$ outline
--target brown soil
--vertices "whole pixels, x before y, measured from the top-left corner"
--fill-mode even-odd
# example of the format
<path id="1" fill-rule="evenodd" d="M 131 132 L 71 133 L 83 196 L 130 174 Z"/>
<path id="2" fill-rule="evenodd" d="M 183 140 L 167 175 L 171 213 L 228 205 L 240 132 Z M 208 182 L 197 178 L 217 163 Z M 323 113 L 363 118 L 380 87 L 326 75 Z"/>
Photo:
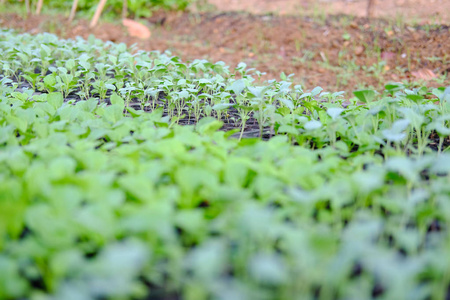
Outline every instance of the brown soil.
<path id="1" fill-rule="evenodd" d="M 117 24 L 103 23 L 93 30 L 89 29 L 87 20 L 78 20 L 68 26 L 63 16 L 31 16 L 26 19 L 19 15 L 10 13 L 0 15 L 0 26 L 33 33 L 44 32 L 53 32 L 65 38 L 80 36 L 87 38 L 91 33 L 101 39 L 130 44 L 137 43 L 140 49 L 163 51 L 169 49 L 184 60 L 203 59 L 214 61 L 224 61 L 233 67 L 243 60 L 250 67 L 267 73 L 262 79 L 279 78 L 281 72 L 288 74 L 294 73 L 293 81 L 309 89 L 319 85 L 330 91 L 342 90 L 349 91 L 364 87 L 382 88 L 384 84 L 390 81 L 416 81 L 422 76 L 416 72 L 427 68 L 436 78 L 428 82 L 428 86 L 437 86 L 450 85 L 447 74 L 450 70 L 450 58 L 449 27 L 445 25 L 435 25 L 409 26 L 393 21 L 378 19 L 370 21 L 365 18 L 346 15 L 317 17 L 277 15 L 273 14 L 260 15 L 232 12 L 212 13 L 160 13 L 147 20 L 141 20 L 153 30 L 151 38 L 144 41 L 129 36 L 123 26 Z"/>
<path id="2" fill-rule="evenodd" d="M 220 11 L 245 11 L 257 14 L 262 14 L 270 12 L 286 15 L 303 15 L 326 14 L 349 14 L 354 16 L 363 17 L 367 16 L 367 10 L 368 0 L 247 0 L 243 1 L 239 0 L 208 0 L 212 4 Z M 409 21 L 432 22 L 450 23 L 450 1 L 446 0 L 374 0 L 374 16 L 380 18 L 394 18 L 405 19 Z"/>

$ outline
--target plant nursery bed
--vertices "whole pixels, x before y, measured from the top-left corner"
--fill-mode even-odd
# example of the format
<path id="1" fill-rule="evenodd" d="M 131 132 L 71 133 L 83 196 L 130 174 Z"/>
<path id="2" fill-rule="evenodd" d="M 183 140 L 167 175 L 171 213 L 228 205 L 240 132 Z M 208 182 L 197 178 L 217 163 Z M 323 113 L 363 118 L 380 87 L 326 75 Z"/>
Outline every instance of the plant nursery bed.
<path id="1" fill-rule="evenodd" d="M 311 17 L 267 14 L 263 15 L 253 15 L 241 12 L 203 13 L 169 13 L 161 12 L 140 21 L 151 29 L 153 35 L 147 40 L 130 37 L 123 26 L 113 23 L 104 22 L 94 29 L 90 29 L 87 20 L 80 19 L 69 25 L 62 15 L 49 15 L 24 17 L 14 13 L 2 13 L 0 26 L 17 29 L 24 32 L 52 32 L 63 38 L 88 37 L 92 34 L 105 41 L 124 42 L 130 45 L 137 43 L 139 49 L 169 51 L 187 61 L 197 59 L 206 59 L 213 62 L 222 61 L 233 67 L 242 62 L 265 73 L 261 79 L 279 79 L 282 72 L 286 74 L 295 74 L 293 78 L 295 82 L 311 88 L 318 85 L 329 91 L 345 91 L 350 92 L 356 89 L 369 87 L 381 91 L 387 82 L 426 82 L 431 88 L 450 84 L 447 74 L 450 69 L 450 46 L 448 42 L 449 28 L 446 24 L 432 24 L 412 25 L 401 20 L 368 19 L 349 15 L 323 16 Z"/>
<path id="2" fill-rule="evenodd" d="M 0 299 L 58 300 L 63 299 L 191 300 L 396 299 L 438 300 L 450 298 L 450 152 L 450 88 L 435 81 L 425 85 L 408 81 L 383 84 L 381 89 L 360 88 L 352 93 L 330 92 L 318 86 L 309 90 L 284 73 L 279 80 L 264 81 L 249 62 L 231 67 L 225 63 L 196 58 L 187 62 L 170 52 L 145 51 L 137 47 L 90 37 L 64 40 L 53 34 L 18 33 L 9 29 L 0 31 L 0 223 Z M 200 15 L 199 24 L 224 18 L 239 23 L 238 14 L 226 15 Z M 447 65 L 440 60 L 431 59 L 436 73 Z M 439 41 L 445 29 L 441 27 L 428 33 Z M 264 17 L 253 17 L 263 27 Z M 424 30 L 416 28 L 410 34 Z"/>

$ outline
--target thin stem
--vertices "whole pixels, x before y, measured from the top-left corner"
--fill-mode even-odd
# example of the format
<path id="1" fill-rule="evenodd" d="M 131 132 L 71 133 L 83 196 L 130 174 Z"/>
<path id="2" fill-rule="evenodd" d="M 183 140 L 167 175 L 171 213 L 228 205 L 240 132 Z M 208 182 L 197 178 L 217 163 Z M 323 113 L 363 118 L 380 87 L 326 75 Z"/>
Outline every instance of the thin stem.
<path id="1" fill-rule="evenodd" d="M 26 10 L 27 15 L 30 15 L 31 11 L 30 6 L 30 0 L 25 0 L 25 4 Z"/>
<path id="2" fill-rule="evenodd" d="M 245 129 L 246 120 L 244 119 L 242 122 L 242 126 L 239 138 L 239 142 L 241 140 Z"/>
<path id="3" fill-rule="evenodd" d="M 69 23 L 72 22 L 75 16 L 78 4 L 78 0 L 74 0 L 73 3 L 70 14 L 68 21 Z"/>
<path id="4" fill-rule="evenodd" d="M 127 0 L 123 0 L 122 13 L 122 19 L 128 18 L 127 17 L 128 13 L 128 2 Z"/>
<path id="5" fill-rule="evenodd" d="M 36 15 L 40 15 L 42 8 L 43 4 L 43 0 L 38 0 L 37 6 L 36 9 Z"/>
<path id="6" fill-rule="evenodd" d="M 92 20 L 89 27 L 92 28 L 94 28 L 97 24 L 107 0 L 100 0 L 100 1 L 97 7 L 96 11 Z"/>

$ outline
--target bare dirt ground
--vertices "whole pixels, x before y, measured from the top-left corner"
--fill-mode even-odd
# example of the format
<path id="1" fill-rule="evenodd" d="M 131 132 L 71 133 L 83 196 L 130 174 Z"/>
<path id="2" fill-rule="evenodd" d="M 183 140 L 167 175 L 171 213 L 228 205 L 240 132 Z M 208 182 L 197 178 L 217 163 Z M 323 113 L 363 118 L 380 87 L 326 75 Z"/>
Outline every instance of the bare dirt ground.
<path id="1" fill-rule="evenodd" d="M 222 11 L 245 11 L 257 14 L 263 14 L 269 12 L 277 13 L 283 15 L 310 15 L 322 13 L 329 14 L 349 14 L 360 17 L 365 17 L 366 13 L 368 0 L 247 0 L 243 1 L 239 0 L 210 0 L 208 1 Z M 450 19 L 450 1 L 446 0 L 376 0 L 374 8 L 374 16 L 380 18 L 404 18 L 410 21 L 415 20 L 421 22 L 425 22 L 430 21 L 434 22 L 449 23 Z"/>
<path id="2" fill-rule="evenodd" d="M 357 16 L 364 13 L 366 0 L 324 2 L 308 0 L 248 0 L 244 1 L 224 0 L 209 0 L 216 3 L 219 9 L 202 13 L 156 13 L 150 19 L 140 20 L 152 30 L 152 36 L 146 41 L 129 36 L 125 28 L 117 23 L 100 23 L 98 27 L 92 30 L 88 28 L 88 20 L 79 19 L 68 25 L 64 16 L 44 15 L 27 17 L 7 12 L 0 15 L 0 26 L 33 33 L 52 32 L 64 38 L 87 37 L 92 34 L 101 39 L 130 44 L 137 43 L 140 49 L 164 51 L 168 49 L 184 60 L 203 59 L 225 62 L 233 67 L 244 61 L 250 67 L 267 73 L 262 79 L 279 79 L 280 73 L 294 74 L 293 81 L 310 89 L 318 85 L 329 91 L 343 90 L 350 92 L 358 88 L 369 87 L 380 90 L 386 83 L 394 81 L 414 82 L 428 80 L 427 85 L 432 86 L 450 85 L 448 74 L 450 70 L 450 32 L 448 23 L 434 22 L 434 11 L 430 9 L 428 17 L 417 23 L 398 17 L 369 19 Z M 392 1 L 379 0 L 375 16 L 387 11 L 381 4 L 390 2 L 398 6 L 402 0 Z M 294 4 L 309 7 L 313 11 L 301 14 L 287 8 Z M 348 14 L 329 15 L 325 12 L 325 7 L 340 7 Z M 450 6 L 450 0 L 435 0 L 435 5 Z M 416 14 L 424 16 L 425 7 L 414 6 Z M 344 10 L 350 5 L 361 5 L 361 11 Z M 425 3 L 421 0 L 403 0 L 409 3 Z M 247 9 L 262 15 L 245 12 L 235 12 Z M 280 13 L 268 13 L 274 9 Z M 291 14 L 280 14 L 285 10 Z"/>

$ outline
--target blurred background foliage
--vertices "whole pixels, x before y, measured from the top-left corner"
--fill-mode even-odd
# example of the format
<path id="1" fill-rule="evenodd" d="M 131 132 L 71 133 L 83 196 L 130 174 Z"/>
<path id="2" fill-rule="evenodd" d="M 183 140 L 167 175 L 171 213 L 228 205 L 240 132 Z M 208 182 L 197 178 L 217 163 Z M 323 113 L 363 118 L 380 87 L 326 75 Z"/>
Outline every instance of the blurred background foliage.
<path id="1" fill-rule="evenodd" d="M 206 4 L 206 0 L 128 0 L 128 16 L 133 18 L 150 17 L 152 13 L 159 10 L 174 11 L 182 11 L 194 6 L 199 7 Z M 44 0 L 43 10 L 47 10 L 51 9 L 61 11 L 61 10 L 66 11 L 68 15 L 72 6 L 73 0 Z M 93 15 L 97 6 L 99 1 L 85 0 L 79 0 L 78 5 L 77 14 L 83 15 L 89 17 Z M 108 0 L 104 10 L 103 14 L 110 17 L 115 16 L 120 16 L 122 11 L 123 0 Z M 6 0 L 7 4 L 20 5 L 24 6 L 24 1 L 12 0 Z M 37 0 L 31 0 L 31 6 L 36 7 Z"/>

